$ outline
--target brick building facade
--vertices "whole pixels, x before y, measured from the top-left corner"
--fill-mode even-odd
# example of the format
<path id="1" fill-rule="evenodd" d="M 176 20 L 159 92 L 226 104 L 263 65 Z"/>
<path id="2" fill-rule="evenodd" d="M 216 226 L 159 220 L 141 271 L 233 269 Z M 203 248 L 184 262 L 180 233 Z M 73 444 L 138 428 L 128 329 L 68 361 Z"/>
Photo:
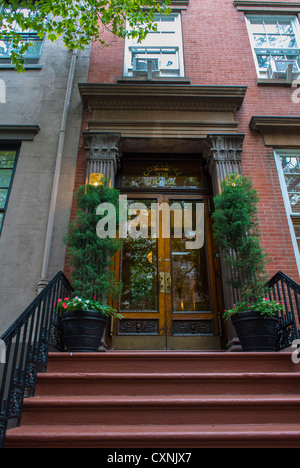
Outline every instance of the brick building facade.
<path id="1" fill-rule="evenodd" d="M 74 194 L 79 186 L 91 180 L 91 173 L 101 173 L 111 177 L 113 184 L 132 201 L 159 200 L 169 204 L 174 200 L 183 203 L 197 201 L 202 202 L 205 221 L 205 243 L 198 257 L 182 250 L 182 246 L 164 242 L 160 239 L 144 246 L 141 252 L 149 260 L 143 272 L 139 272 L 137 264 L 143 264 L 144 257 L 134 261 L 128 244 L 115 261 L 117 279 L 127 280 L 121 300 L 113 304 L 126 316 L 123 322 L 111 324 L 109 345 L 116 349 L 215 349 L 224 348 L 235 336 L 222 321 L 223 308 L 231 306 L 235 297 L 226 285 L 226 271 L 213 240 L 211 221 L 212 199 L 220 190 L 220 183 L 230 172 L 239 172 L 251 178 L 260 198 L 258 214 L 262 234 L 261 241 L 271 260 L 267 267 L 270 278 L 280 270 L 295 281 L 299 281 L 300 261 L 298 243 L 300 238 L 298 205 L 300 164 L 299 109 L 297 79 L 300 74 L 300 3 L 291 1 L 201 0 L 173 0 L 171 15 L 156 18 L 158 29 L 141 44 L 114 38 L 108 31 L 103 33 L 110 44 L 107 49 L 96 42 L 92 45 L 89 67 L 78 74 L 79 88 L 83 105 L 81 132 L 75 136 L 79 139 L 77 169 L 72 159 L 70 184 L 74 182 Z M 51 249 L 62 254 L 55 264 L 63 265 L 66 276 L 71 275 L 64 249 L 58 247 L 58 233 L 67 231 L 68 215 L 62 219 L 57 205 L 54 224 L 61 222 L 60 231 L 56 230 Z M 12 187 L 0 244 L 6 242 L 9 229 L 9 211 L 13 205 L 17 179 Z M 19 310 L 12 298 L 4 323 Z M 36 265 L 32 273 L 36 285 L 41 278 L 41 265 Z M 133 295 L 139 281 L 144 282 L 146 294 Z M 74 218 L 76 210 L 74 199 L 71 207 L 69 196 L 66 211 Z M 178 279 L 185 268 L 191 272 L 183 279 Z M 55 274 L 51 261 L 47 280 Z M 41 237 L 37 242 L 43 250 L 44 241 Z M 24 280 L 17 278 L 18 285 Z"/>

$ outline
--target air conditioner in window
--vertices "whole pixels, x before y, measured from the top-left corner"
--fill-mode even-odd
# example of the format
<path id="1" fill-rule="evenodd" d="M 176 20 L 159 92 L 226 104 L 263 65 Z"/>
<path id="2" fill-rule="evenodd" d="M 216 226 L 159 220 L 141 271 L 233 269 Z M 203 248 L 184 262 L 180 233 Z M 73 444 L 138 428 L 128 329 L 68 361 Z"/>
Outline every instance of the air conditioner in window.
<path id="1" fill-rule="evenodd" d="M 287 81 L 291 81 L 298 78 L 300 74 L 299 66 L 297 60 L 289 60 L 285 59 L 275 60 L 272 59 L 269 64 L 268 71 L 268 78 L 273 79 L 287 79 Z"/>
<path id="2" fill-rule="evenodd" d="M 159 61 L 158 59 L 148 58 L 134 58 L 133 61 L 133 72 L 134 76 L 142 76 L 146 75 L 149 79 L 151 79 L 153 75 L 158 75 L 159 73 Z"/>

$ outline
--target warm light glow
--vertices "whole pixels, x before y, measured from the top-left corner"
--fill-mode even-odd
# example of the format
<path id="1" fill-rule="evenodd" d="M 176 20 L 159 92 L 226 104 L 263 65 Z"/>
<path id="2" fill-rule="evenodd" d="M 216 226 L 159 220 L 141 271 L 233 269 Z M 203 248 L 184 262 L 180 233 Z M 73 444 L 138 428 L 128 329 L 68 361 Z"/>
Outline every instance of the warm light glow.
<path id="1" fill-rule="evenodd" d="M 101 173 L 93 173 L 91 174 L 90 175 L 89 184 L 92 185 L 96 186 L 103 185 L 103 183 L 104 175 Z"/>

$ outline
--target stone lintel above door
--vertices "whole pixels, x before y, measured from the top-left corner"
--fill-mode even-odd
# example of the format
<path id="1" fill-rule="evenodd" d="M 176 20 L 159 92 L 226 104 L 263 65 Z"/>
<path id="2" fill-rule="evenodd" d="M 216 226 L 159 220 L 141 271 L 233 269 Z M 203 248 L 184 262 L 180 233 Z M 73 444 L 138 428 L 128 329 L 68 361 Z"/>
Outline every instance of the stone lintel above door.
<path id="1" fill-rule="evenodd" d="M 112 132 L 121 133 L 122 138 L 141 138 L 206 139 L 208 134 L 217 133 L 237 133 L 238 124 L 235 119 L 235 113 L 242 106 L 247 87 L 243 86 L 198 86 L 176 85 L 148 85 L 140 84 L 136 85 L 124 84 L 111 85 L 97 84 L 80 84 L 79 88 L 85 105 L 90 111 L 90 117 L 88 121 L 88 129 L 92 132 Z"/>

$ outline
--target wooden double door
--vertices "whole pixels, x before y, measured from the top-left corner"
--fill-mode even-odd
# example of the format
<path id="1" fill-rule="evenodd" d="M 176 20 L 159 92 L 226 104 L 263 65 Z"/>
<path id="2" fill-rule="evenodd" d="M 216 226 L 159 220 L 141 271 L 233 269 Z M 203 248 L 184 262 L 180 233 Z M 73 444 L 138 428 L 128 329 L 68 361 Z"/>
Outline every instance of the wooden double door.
<path id="1" fill-rule="evenodd" d="M 220 324 L 219 317 L 222 305 L 219 293 L 220 281 L 218 262 L 211 231 L 210 205 L 208 196 L 168 194 L 161 194 L 140 194 L 128 195 L 127 200 L 129 215 L 126 238 L 117 262 L 116 273 L 118 280 L 122 282 L 122 293 L 119 301 L 114 304 L 124 318 L 120 320 L 115 320 L 111 329 L 113 349 L 170 349 L 174 350 L 189 349 L 220 349 Z"/>

